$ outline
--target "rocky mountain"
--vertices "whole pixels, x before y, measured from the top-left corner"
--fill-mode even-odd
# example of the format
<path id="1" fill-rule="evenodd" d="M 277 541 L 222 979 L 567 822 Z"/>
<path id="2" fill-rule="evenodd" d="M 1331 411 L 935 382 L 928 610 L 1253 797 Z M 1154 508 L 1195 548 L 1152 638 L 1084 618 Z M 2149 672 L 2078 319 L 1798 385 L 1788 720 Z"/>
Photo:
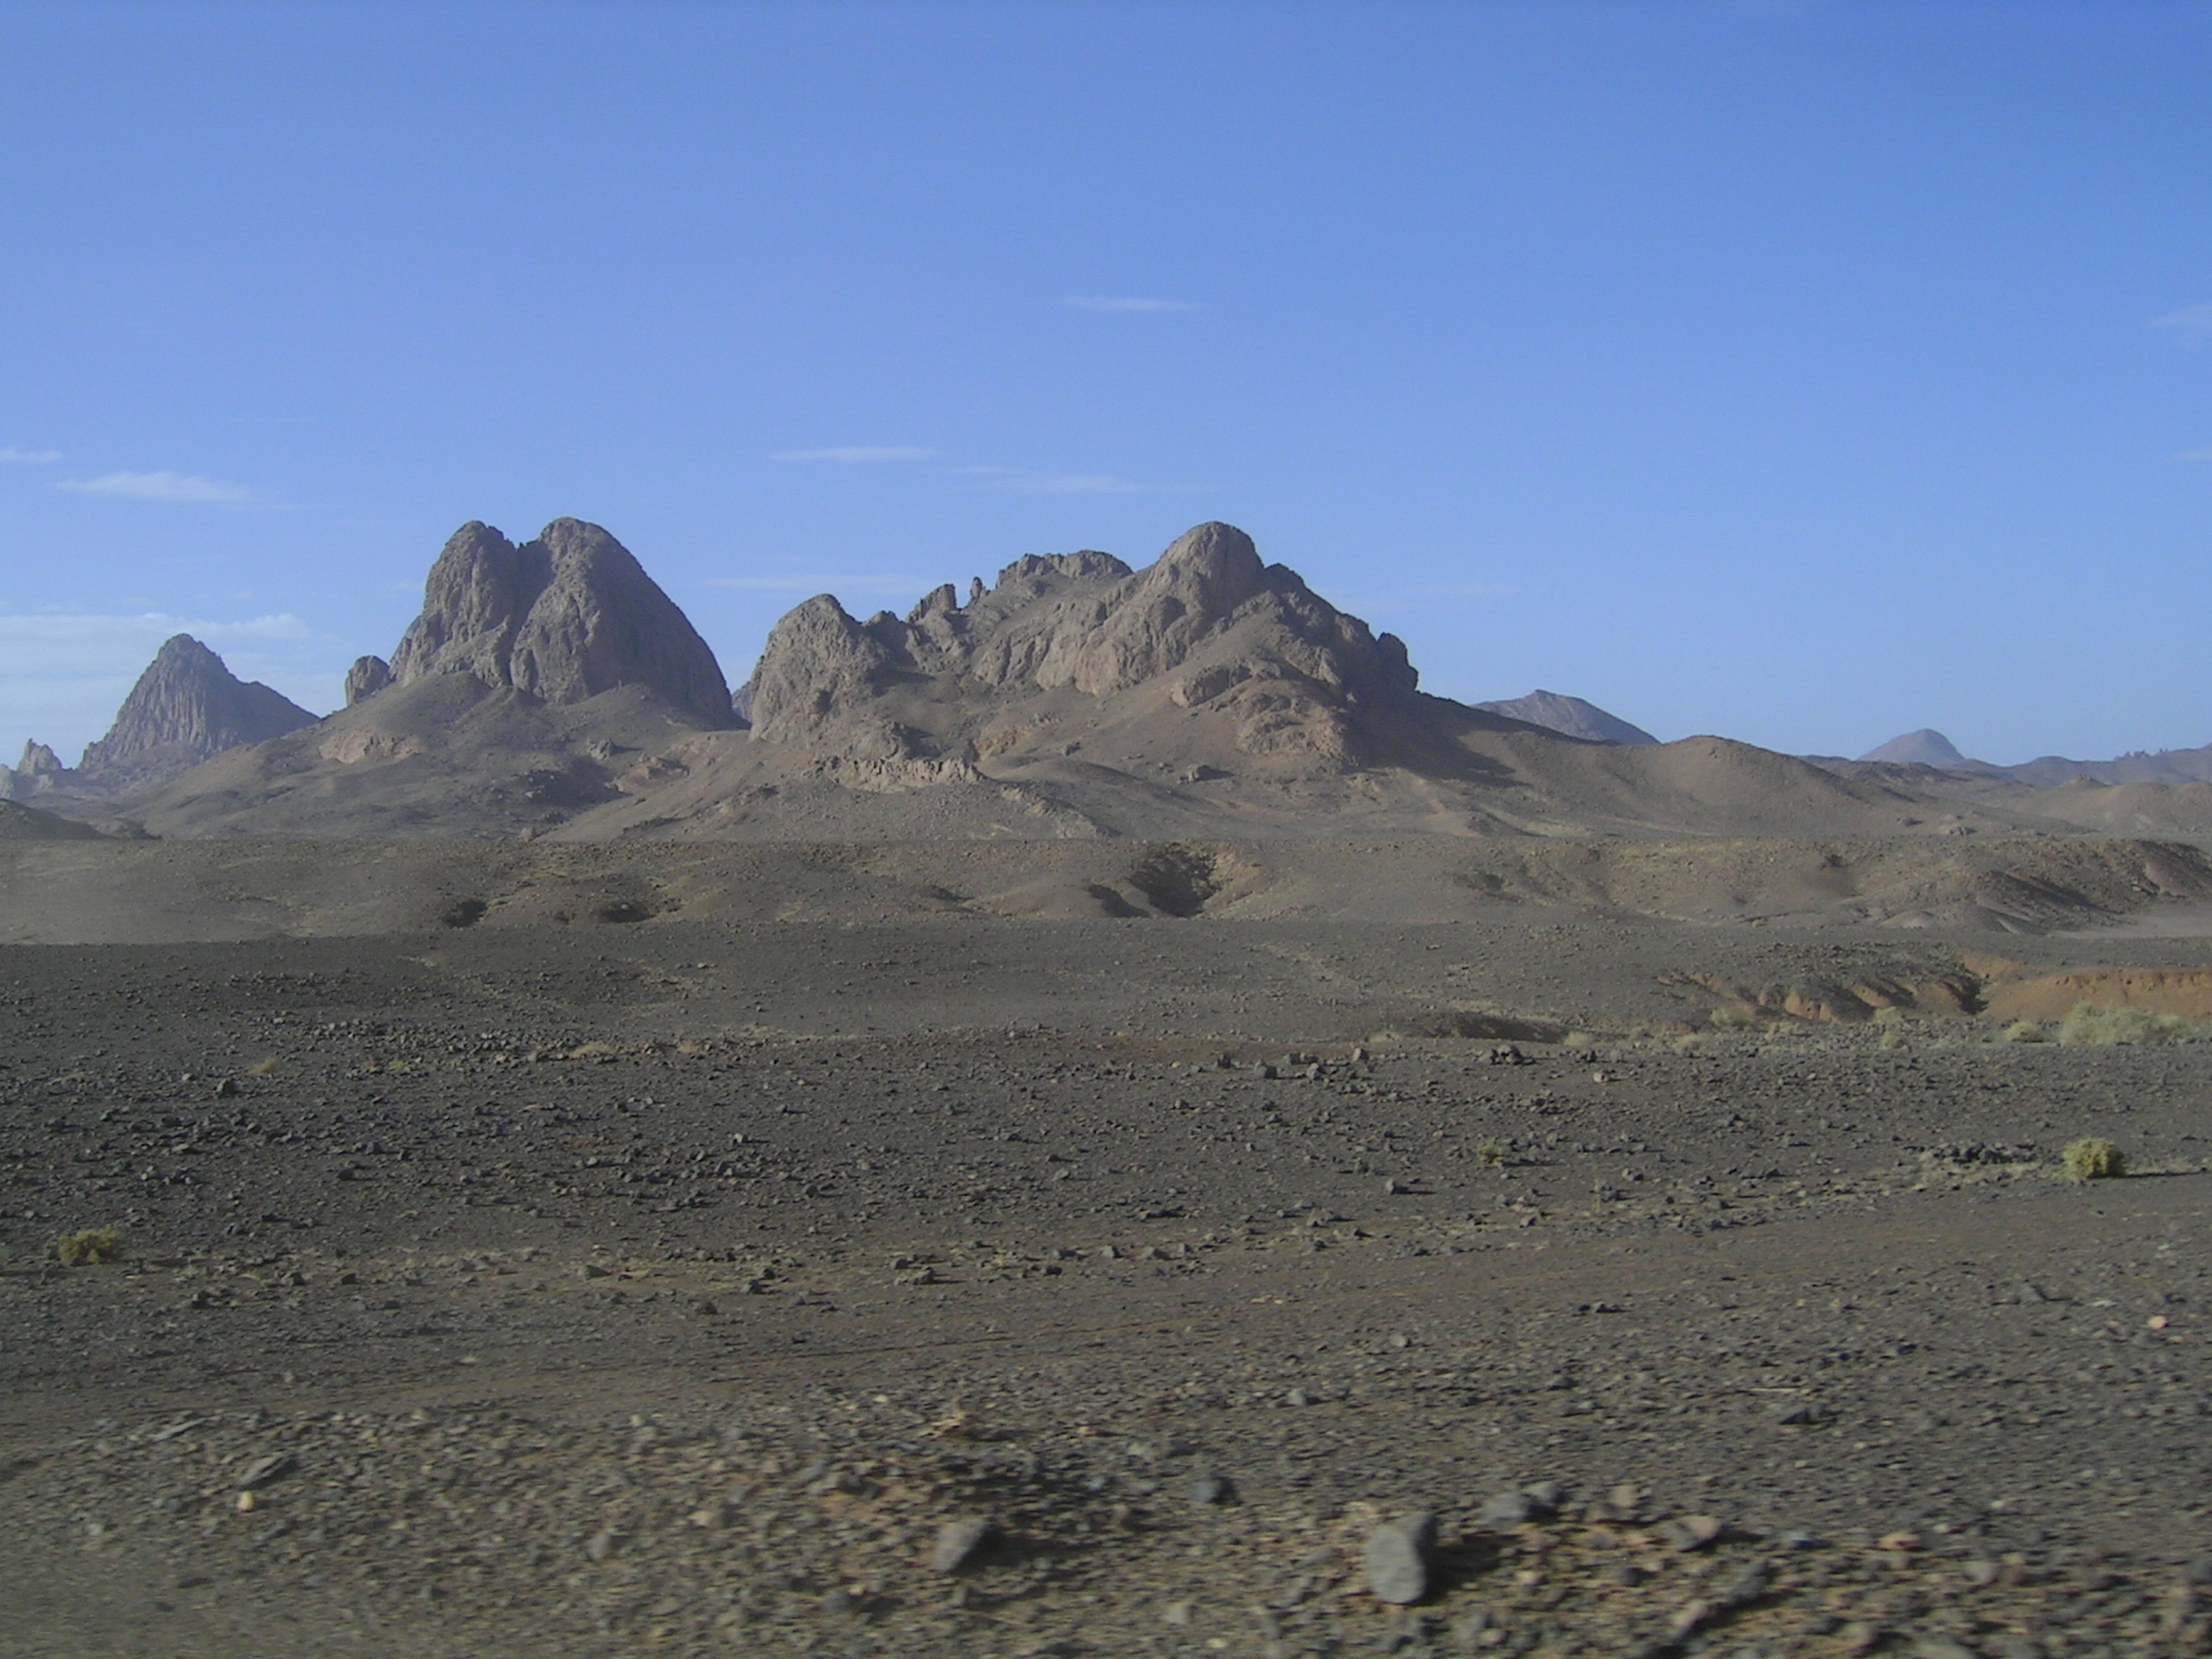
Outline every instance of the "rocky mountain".
<path id="1" fill-rule="evenodd" d="M 1923 728 L 1893 738 L 1858 757 L 1863 763 L 1902 765 L 1922 765 L 1942 769 L 1961 769 L 1974 765 L 1944 734 L 1931 728 Z"/>
<path id="2" fill-rule="evenodd" d="M 2115 787 L 2142 785 L 2181 787 L 2212 783 L 2212 746 L 2133 752 L 2104 761 L 2081 761 L 2051 755 L 2014 765 L 2000 765 L 1966 757 L 1940 732 L 1924 729 L 1899 737 L 1859 757 L 1859 765 L 1925 767 L 2045 791 L 2079 782 Z"/>
<path id="3" fill-rule="evenodd" d="M 358 661 L 349 678 L 349 702 L 373 696 L 386 684 L 404 686 L 438 674 L 465 673 L 495 689 L 512 689 L 550 706 L 577 703 L 623 686 L 646 686 L 702 726 L 726 727 L 734 722 L 729 690 L 714 656 L 683 613 L 614 537 L 598 526 L 564 517 L 546 526 L 537 538 L 517 547 L 495 529 L 477 521 L 465 525 L 447 543 L 428 573 L 422 611 L 407 630 L 387 670 L 374 658 Z"/>
<path id="4" fill-rule="evenodd" d="M 1518 699 L 1479 702 L 1474 708 L 1587 741 L 1630 744 L 1654 744 L 1659 741 L 1652 734 L 1582 698 L 1539 689 Z"/>
<path id="5" fill-rule="evenodd" d="M 734 696 L 690 624 L 607 532 L 562 520 L 520 548 L 481 523 L 463 527 L 432 568 L 422 611 L 388 664 L 364 658 L 349 677 L 349 707 L 310 728 L 224 754 L 131 805 L 131 817 L 160 836 L 625 838 L 864 842 L 1022 840 L 1886 833 L 2008 821 L 1972 809 L 1929 813 L 1910 787 L 1881 777 L 1852 778 L 1719 738 L 1670 744 L 1575 741 L 1538 725 L 1421 693 L 1404 645 L 1327 602 L 1231 525 L 1199 525 L 1142 569 L 1100 551 L 1024 556 L 965 592 L 939 586 L 906 613 L 855 617 L 830 594 L 806 600 L 776 624 L 752 676 Z M 1107 902 L 1083 889 L 1037 900 L 1085 914 Z"/>
<path id="6" fill-rule="evenodd" d="M 1046 750 L 1072 753 L 1068 714 L 1142 714 L 1164 726 L 1153 747 L 1193 750 L 1210 737 L 1251 761 L 1279 769 L 1348 772 L 1379 759 L 1423 709 L 1403 643 L 1321 600 L 1287 567 L 1264 565 L 1247 534 L 1223 523 L 1192 529 L 1142 572 L 1101 551 L 1026 556 L 1005 568 L 990 588 L 975 581 L 964 606 L 951 584 L 933 591 L 902 620 L 887 611 L 860 623 L 829 594 L 805 602 L 776 624 L 750 684 L 755 738 L 870 763 L 943 759 L 963 763 Z"/>
<path id="7" fill-rule="evenodd" d="M 273 738 L 314 723 L 316 717 L 264 684 L 238 681 L 217 654 L 191 635 L 179 634 L 166 641 L 125 698 L 106 737 L 88 746 L 75 774 L 78 787 L 110 793 L 143 787 L 185 771 L 224 750 Z"/>

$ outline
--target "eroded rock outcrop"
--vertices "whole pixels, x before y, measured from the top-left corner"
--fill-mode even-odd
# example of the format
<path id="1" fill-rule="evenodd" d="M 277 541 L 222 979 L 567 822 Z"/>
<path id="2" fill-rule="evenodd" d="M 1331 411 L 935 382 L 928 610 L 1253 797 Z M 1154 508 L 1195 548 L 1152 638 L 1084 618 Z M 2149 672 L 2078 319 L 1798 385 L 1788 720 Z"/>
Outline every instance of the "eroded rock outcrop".
<path id="1" fill-rule="evenodd" d="M 52 748 L 35 740 L 28 740 L 15 769 L 0 768 L 0 798 L 21 800 L 40 794 L 52 793 L 70 776 Z"/>
<path id="2" fill-rule="evenodd" d="M 622 686 L 644 685 L 704 727 L 727 727 L 733 720 L 729 690 L 713 653 L 681 611 L 613 536 L 598 526 L 561 518 L 520 548 L 487 524 L 471 521 L 450 539 L 428 574 L 422 612 L 407 631 L 389 666 L 392 683 L 404 685 L 434 674 L 458 672 L 557 705 L 579 702 Z"/>
<path id="3" fill-rule="evenodd" d="M 174 776 L 225 750 L 274 738 L 314 723 L 317 717 L 260 682 L 240 682 L 211 648 L 182 633 L 167 641 L 125 698 L 106 737 L 88 746 L 76 774 L 80 783 L 97 790 L 144 787 Z"/>
<path id="4" fill-rule="evenodd" d="M 903 620 L 887 611 L 859 622 L 828 594 L 809 600 L 786 616 L 771 634 L 753 679 L 750 713 L 757 738 L 871 759 L 963 757 L 1015 745 L 1030 732 L 1006 713 L 1024 698 L 1069 690 L 1102 703 L 1149 698 L 1161 705 L 1150 717 L 1173 728 L 1176 708 L 1228 722 L 1237 750 L 1297 765 L 1341 770 L 1367 763 L 1393 717 L 1416 703 L 1417 679 L 1401 641 L 1328 605 L 1286 567 L 1263 564 L 1249 537 L 1232 526 L 1211 522 L 1192 529 L 1140 572 L 1099 551 L 1025 557 L 1006 568 L 990 589 L 974 584 L 964 607 L 951 584 L 930 592 Z"/>
<path id="5" fill-rule="evenodd" d="M 384 659 L 372 654 L 358 657 L 347 672 L 343 689 L 345 707 L 351 708 L 392 684 L 393 675 L 391 666 Z"/>

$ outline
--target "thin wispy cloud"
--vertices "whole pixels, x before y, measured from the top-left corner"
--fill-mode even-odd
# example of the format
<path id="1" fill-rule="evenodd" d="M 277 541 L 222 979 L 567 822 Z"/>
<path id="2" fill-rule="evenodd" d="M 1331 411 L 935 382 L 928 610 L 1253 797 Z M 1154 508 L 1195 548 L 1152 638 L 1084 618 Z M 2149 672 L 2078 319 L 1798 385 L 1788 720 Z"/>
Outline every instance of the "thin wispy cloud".
<path id="1" fill-rule="evenodd" d="M 1032 495 L 1136 494 L 1152 492 L 1156 488 L 1109 475 L 1065 473 L 994 466 L 969 465 L 951 469 L 957 475 L 972 480 L 978 488 L 1002 493 Z"/>
<path id="2" fill-rule="evenodd" d="M 2175 330 L 2193 343 L 2212 343 L 2212 301 L 2183 307 L 2154 320 L 2152 326 Z"/>
<path id="3" fill-rule="evenodd" d="M 198 476 L 163 471 L 150 472 L 114 471 L 90 478 L 58 480 L 52 488 L 85 495 L 176 504 L 241 507 L 252 501 L 252 494 L 244 487 Z"/>
<path id="4" fill-rule="evenodd" d="M 2212 462 L 2212 445 L 2184 452 L 2178 458 L 2184 460 Z"/>
<path id="5" fill-rule="evenodd" d="M 51 449 L 32 450 L 12 447 L 0 447 L 0 465 L 36 466 L 51 465 L 63 459 L 61 451 Z"/>
<path id="6" fill-rule="evenodd" d="M 770 459 L 781 462 L 824 462 L 842 464 L 893 464 L 921 462 L 933 459 L 939 452 L 927 447 L 908 446 L 854 446 L 822 448 L 789 450 L 775 453 Z"/>
<path id="7" fill-rule="evenodd" d="M 887 574 L 854 574 L 799 572 L 706 579 L 702 585 L 707 587 L 791 596 L 811 596 L 820 593 L 909 596 L 924 592 L 935 585 L 917 576 Z"/>
<path id="8" fill-rule="evenodd" d="M 142 669 L 154 649 L 174 634 L 190 634 L 212 647 L 310 641 L 318 636 L 301 617 L 288 612 L 229 621 L 186 617 L 155 611 L 131 614 L 70 613 L 0 614 L 0 641 L 9 672 L 101 674 Z"/>
<path id="9" fill-rule="evenodd" d="M 1194 302 L 1156 297 L 1096 295 L 1070 295 L 1063 301 L 1069 308 L 1104 314 L 1152 314 L 1189 312 L 1199 308 Z"/>

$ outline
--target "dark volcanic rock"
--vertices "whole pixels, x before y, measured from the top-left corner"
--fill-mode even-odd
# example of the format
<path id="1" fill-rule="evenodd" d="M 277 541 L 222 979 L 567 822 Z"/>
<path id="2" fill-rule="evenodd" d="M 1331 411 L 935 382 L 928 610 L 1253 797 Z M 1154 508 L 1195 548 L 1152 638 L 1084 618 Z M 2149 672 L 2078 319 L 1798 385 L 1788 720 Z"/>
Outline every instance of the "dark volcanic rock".
<path id="1" fill-rule="evenodd" d="M 602 527 L 561 518 L 520 548 L 481 521 L 465 525 L 449 541 L 428 575 L 423 611 L 410 627 L 390 665 L 392 682 L 403 685 L 438 673 L 465 672 L 495 688 L 513 688 L 550 704 L 575 703 L 622 686 L 647 686 L 703 726 L 722 729 L 733 724 L 730 692 L 714 655 L 682 612 L 621 544 Z"/>
<path id="2" fill-rule="evenodd" d="M 106 737 L 88 747 L 77 772 L 83 782 L 100 789 L 145 787 L 176 775 L 227 750 L 269 740 L 314 723 L 317 717 L 264 684 L 239 681 L 214 652 L 190 635 L 179 635 L 166 641 L 125 700 Z"/>
<path id="3" fill-rule="evenodd" d="M 384 659 L 373 654 L 357 658 L 349 670 L 344 683 L 345 706 L 350 708 L 373 696 L 393 682 L 392 666 Z"/>

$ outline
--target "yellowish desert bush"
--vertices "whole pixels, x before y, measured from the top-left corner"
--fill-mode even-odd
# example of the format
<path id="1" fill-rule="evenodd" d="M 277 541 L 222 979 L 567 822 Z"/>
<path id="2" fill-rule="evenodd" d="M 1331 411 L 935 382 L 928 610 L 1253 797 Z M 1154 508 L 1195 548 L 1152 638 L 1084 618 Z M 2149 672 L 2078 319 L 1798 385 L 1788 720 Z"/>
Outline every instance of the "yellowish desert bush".
<path id="1" fill-rule="evenodd" d="M 2129 1046 L 2171 1042 L 2193 1035 L 2193 1027 L 2178 1017 L 2130 1006 L 2105 1008 L 2084 1002 L 2075 1004 L 2061 1022 L 2057 1040 L 2063 1046 Z"/>
<path id="2" fill-rule="evenodd" d="M 56 1257 L 67 1267 L 102 1265 L 116 1258 L 121 1252 L 122 1237 L 119 1229 L 112 1226 L 82 1230 L 61 1236 L 55 1243 Z"/>
<path id="3" fill-rule="evenodd" d="M 2069 1144 L 2063 1152 L 2063 1170 L 2069 1179 L 2079 1182 L 2117 1178 L 2126 1174 L 2124 1155 L 2110 1140 L 2095 1138 L 2082 1138 Z"/>

